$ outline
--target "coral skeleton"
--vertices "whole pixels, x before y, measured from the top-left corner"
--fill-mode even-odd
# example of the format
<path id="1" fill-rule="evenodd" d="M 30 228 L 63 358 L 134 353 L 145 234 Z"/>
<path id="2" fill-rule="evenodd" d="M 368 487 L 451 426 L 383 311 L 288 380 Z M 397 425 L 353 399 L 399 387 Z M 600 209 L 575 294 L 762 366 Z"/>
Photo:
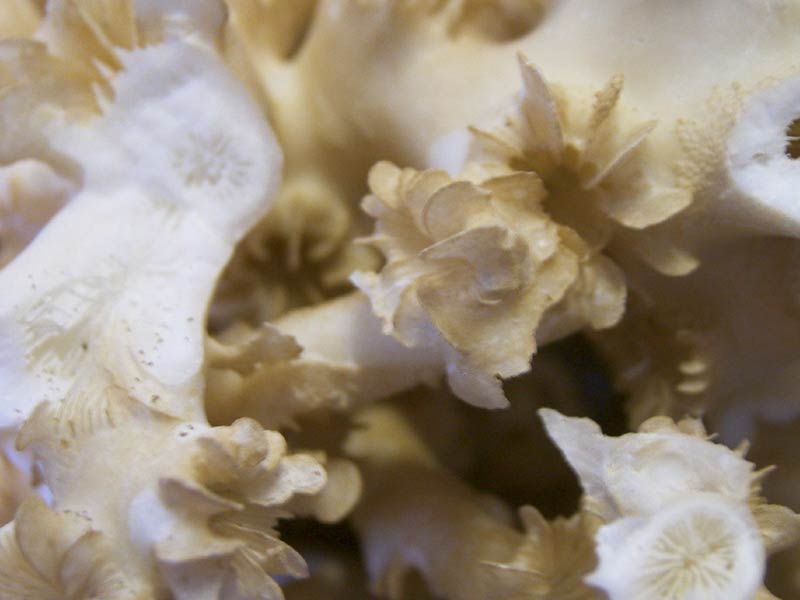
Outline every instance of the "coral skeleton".
<path id="1" fill-rule="evenodd" d="M 800 598 L 800 183 L 800 0 L 0 0 L 0 600 L 765 600 Z"/>

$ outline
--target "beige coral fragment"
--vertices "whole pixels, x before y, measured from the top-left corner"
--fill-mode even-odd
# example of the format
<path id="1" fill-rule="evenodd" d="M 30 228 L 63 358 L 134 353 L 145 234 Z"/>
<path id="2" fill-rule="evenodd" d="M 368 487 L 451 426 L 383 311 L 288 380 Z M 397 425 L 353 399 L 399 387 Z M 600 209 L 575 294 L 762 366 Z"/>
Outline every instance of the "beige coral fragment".
<path id="1" fill-rule="evenodd" d="M 467 158 L 474 160 L 497 161 L 515 168 L 535 172 L 541 177 L 548 192 L 547 209 L 556 221 L 572 228 L 595 250 L 603 248 L 616 233 L 637 243 L 627 245 L 655 267 L 674 274 L 683 273 L 667 259 L 681 250 L 649 245 L 650 228 L 669 219 L 686 208 L 692 200 L 691 194 L 679 187 L 667 188 L 648 180 L 646 171 L 638 161 L 639 151 L 656 125 L 656 121 L 643 119 L 620 102 L 624 77 L 616 75 L 588 101 L 579 91 L 548 85 L 539 70 L 522 55 L 518 55 L 524 88 L 518 106 L 505 118 L 502 125 L 490 129 L 472 128 L 476 140 Z"/>
<path id="2" fill-rule="evenodd" d="M 26 37 L 33 33 L 39 24 L 42 15 L 40 7 L 34 0 L 9 0 L 0 4 L 0 39 Z"/>
<path id="3" fill-rule="evenodd" d="M 457 395 L 475 405 L 497 408 L 506 404 L 498 378 L 508 378 L 526 371 L 536 346 L 535 333 L 546 312 L 575 291 L 576 315 L 592 322 L 592 316 L 610 309 L 611 315 L 597 317 L 597 324 L 606 326 L 617 320 L 625 294 L 618 287 L 606 298 L 594 293 L 584 298 L 582 286 L 574 286 L 587 249 L 570 232 L 549 220 L 542 207 L 544 188 L 537 174 L 506 171 L 474 184 L 467 180 L 454 180 L 442 171 L 401 170 L 387 163 L 378 163 L 371 172 L 370 183 L 373 194 L 364 200 L 364 210 L 376 220 L 375 234 L 368 240 L 382 250 L 388 262 L 378 274 L 356 273 L 352 279 L 370 298 L 374 310 L 383 322 L 384 331 L 408 346 L 438 347 L 447 364 L 448 382 Z"/>
<path id="4" fill-rule="evenodd" d="M 599 567 L 587 580 L 604 589 L 612 599 L 662 597 L 688 599 L 715 597 L 732 597 L 748 600 L 760 593 L 767 555 L 800 540 L 800 517 L 789 509 L 766 504 L 760 494 L 760 482 L 766 471 L 754 472 L 754 465 L 743 458 L 745 447 L 735 451 L 711 442 L 701 422 L 691 418 L 676 422 L 666 417 L 654 417 L 644 422 L 637 432 L 614 438 L 604 436 L 591 420 L 565 417 L 548 408 L 540 411 L 548 432 L 578 476 L 584 491 L 583 507 L 607 523 L 596 534 Z"/>
<path id="5" fill-rule="evenodd" d="M 21 505 L 14 521 L 0 530 L 0 594 L 7 598 L 33 598 L 44 600 L 78 600 L 95 597 L 113 600 L 131 600 L 145 598 L 131 590 L 123 575 L 114 569 L 109 563 L 102 535 L 92 530 L 90 522 L 82 516 L 70 513 L 51 511 L 40 498 L 30 498 Z"/>
<path id="6" fill-rule="evenodd" d="M 78 431 L 68 417 L 41 407 L 26 424 L 18 441 L 41 457 L 45 476 L 60 511 L 85 516 L 105 547 L 94 558 L 102 556 L 126 583 L 128 591 L 146 595 L 167 586 L 177 598 L 218 598 L 225 585 L 244 585 L 247 579 L 256 577 L 269 589 L 278 590 L 268 574 L 305 575 L 304 561 L 278 538 L 274 530 L 277 519 L 288 515 L 287 504 L 297 495 L 316 494 L 326 483 L 326 473 L 319 461 L 309 455 L 288 453 L 282 435 L 265 430 L 252 420 L 242 419 L 229 426 L 212 428 L 202 423 L 189 423 L 156 416 L 136 404 L 120 398 L 106 405 L 107 423 L 83 424 Z M 128 471 L 111 498 L 85 493 L 87 489 L 100 489 L 110 481 L 119 479 L 118 464 L 137 465 Z M 163 579 L 153 578 L 150 562 L 156 559 Z"/>
<path id="7" fill-rule="evenodd" d="M 25 159 L 0 168 L 0 269 L 20 253 L 54 214 L 62 207 L 74 190 L 73 184 L 57 173 L 48 165 L 40 161 Z"/>
<path id="8" fill-rule="evenodd" d="M 5 534 L 18 538 L 1 567 L 11 570 L 21 551 L 39 578 L 29 584 L 47 591 L 33 597 L 159 597 L 167 593 L 186 599 L 283 597 L 271 574 L 304 575 L 306 566 L 297 553 L 277 539 L 274 527 L 296 495 L 315 495 L 327 482 L 322 457 L 288 453 L 283 437 L 246 418 L 214 429 L 207 424 L 203 408 L 204 321 L 214 284 L 239 239 L 266 211 L 280 179 L 281 152 L 259 108 L 226 70 L 214 48 L 203 40 L 208 17 L 221 6 L 208 2 L 200 13 L 168 5 L 160 43 L 125 49 L 135 42 L 119 25 L 132 24 L 124 12 L 108 10 L 128 3 L 51 3 L 44 32 L 50 51 L 71 57 L 97 83 L 94 100 L 79 117 L 58 104 L 36 125 L 46 133 L 49 146 L 68 156 L 81 170 L 81 187 L 16 259 L 0 272 L 5 293 L 1 309 L 4 427 L 21 426 L 17 446 L 34 454 L 53 499 L 54 518 L 36 513 L 46 534 L 33 546 L 19 537 L 31 528 L 25 503 Z M 263 349 L 257 345 L 220 361 L 236 367 Z M 77 537 L 52 519 L 72 519 L 76 514 L 85 526 Z M 41 544 L 61 528 L 67 538 L 51 549 Z M 338 515 L 350 508 L 328 502 L 319 511 Z M 50 64 L 37 45 L 31 69 Z M 97 564 L 113 573 L 95 584 Z M 14 589 L 10 598 L 31 598 L 27 591 Z M 54 571 L 62 554 L 75 558 Z M 198 35 L 191 34 L 193 13 Z"/>
<path id="9" fill-rule="evenodd" d="M 365 480 L 365 495 L 353 516 L 366 552 L 366 566 L 376 593 L 398 599 L 408 597 L 407 576 L 414 570 L 421 575 L 432 593 L 453 600 L 531 600 L 587 600 L 601 597 L 581 580 L 594 568 L 593 519 L 589 514 L 547 522 L 534 507 L 523 507 L 518 514 L 525 528 L 524 533 L 512 526 L 509 511 L 497 498 L 477 493 L 440 466 L 411 424 L 396 408 L 384 405 L 371 407 L 360 412 L 357 419 L 361 427 L 353 432 L 346 445 L 349 454 L 362 464 Z"/>

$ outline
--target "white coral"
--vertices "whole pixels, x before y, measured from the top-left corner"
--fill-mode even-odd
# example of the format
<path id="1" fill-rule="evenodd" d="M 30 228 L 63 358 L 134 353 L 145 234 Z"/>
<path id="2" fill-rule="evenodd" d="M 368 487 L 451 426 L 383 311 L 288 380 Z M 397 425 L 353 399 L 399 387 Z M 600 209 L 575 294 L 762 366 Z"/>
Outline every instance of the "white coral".
<path id="1" fill-rule="evenodd" d="M 687 599 L 734 597 L 748 600 L 761 591 L 766 555 L 800 539 L 800 516 L 784 508 L 766 504 L 760 494 L 760 481 L 765 472 L 753 472 L 754 465 L 743 458 L 744 448 L 736 452 L 710 441 L 700 421 L 688 418 L 677 423 L 666 417 L 655 417 L 643 423 L 637 432 L 614 438 L 605 436 L 591 420 L 565 417 L 550 409 L 539 410 L 548 432 L 580 479 L 584 491 L 583 506 L 607 523 L 596 534 L 599 567 L 587 580 L 600 587 L 614 599 L 658 597 Z"/>
<path id="2" fill-rule="evenodd" d="M 48 143 L 70 157 L 82 169 L 81 189 L 0 276 L 5 290 L 0 311 L 5 427 L 23 425 L 16 444 L 34 453 L 53 500 L 55 519 L 83 518 L 82 529 L 51 556 L 32 549 L 19 535 L 33 526 L 24 506 L 4 532 L 9 541 L 9 562 L 24 554 L 37 576 L 8 592 L 20 598 L 52 593 L 67 597 L 156 597 L 168 589 L 178 598 L 211 598 L 281 592 L 268 573 L 304 574 L 304 561 L 276 538 L 273 528 L 294 495 L 319 493 L 327 481 L 321 462 L 311 455 L 287 455 L 283 438 L 246 419 L 217 429 L 207 425 L 202 404 L 204 319 L 214 284 L 238 240 L 266 210 L 280 178 L 281 153 L 258 108 L 226 70 L 209 44 L 173 33 L 160 43 L 143 49 L 82 48 L 116 64 L 119 73 L 97 66 L 109 88 L 97 88 L 99 114 L 78 118 L 58 107 L 36 124 L 48 133 Z M 48 13 L 47 32 L 52 47 L 67 52 L 84 27 L 103 40 L 98 23 L 72 5 L 59 4 Z M 60 553 L 77 554 L 83 562 L 60 572 L 37 567 L 39 560 L 62 561 Z M 95 584 L 95 562 L 113 573 L 113 591 L 105 579 Z M 85 491 L 100 489 L 117 482 L 109 497 Z M 43 530 L 61 527 L 39 518 Z M 84 538 L 99 541 L 94 546 L 81 543 Z M 189 268 L 179 267 L 177 260 L 189 261 Z"/>
<path id="3" fill-rule="evenodd" d="M 600 564 L 597 570 L 587 578 L 588 582 L 605 590 L 611 599 L 643 600 L 649 598 L 696 600 L 715 598 L 751 600 L 761 584 L 764 573 L 765 556 L 756 523 L 745 507 L 714 496 L 696 496 L 675 503 L 651 519 L 628 517 L 601 528 L 597 536 L 597 548 Z"/>
<path id="4" fill-rule="evenodd" d="M 5 0 L 0 6 L 0 423 L 6 455 L 25 468 L 2 461 L 3 526 L 0 530 L 0 596 L 6 598 L 200 599 L 282 598 L 283 577 L 308 574 L 301 550 L 326 569 L 325 541 L 286 532 L 298 552 L 278 538 L 278 520 L 303 515 L 328 524 L 345 518 L 360 499 L 354 518 L 375 590 L 392 597 L 423 595 L 404 576 L 416 569 L 433 593 L 457 600 L 766 598 L 766 560 L 800 538 L 800 517 L 762 497 L 762 477 L 739 450 L 713 443 L 698 420 L 648 416 L 705 413 L 726 442 L 752 430 L 752 415 L 774 422 L 797 417 L 798 222 L 798 65 L 800 5 L 797 0 L 659 2 L 555 0 Z M 579 477 L 585 493 L 578 515 L 548 521 L 532 506 L 519 510 L 520 531 L 508 506 L 469 489 L 463 457 L 518 448 L 530 425 L 494 427 L 473 408 L 420 395 L 435 453 L 391 405 L 362 406 L 447 377 L 453 391 L 474 405 L 497 408 L 506 403 L 500 380 L 525 373 L 535 350 L 582 330 L 604 348 L 638 431 L 611 439 L 592 422 L 543 411 L 546 427 Z M 350 568 L 318 579 L 349 598 L 364 596 L 363 584 L 344 592 Z M 573 340 L 551 351 L 587 380 Z M 352 243 L 371 228 L 387 263 L 379 269 L 373 249 Z M 547 405 L 558 401 L 522 379 L 509 384 Z M 571 405 L 577 412 L 607 413 L 617 401 Z M 536 453 L 507 462 L 524 467 L 542 460 Z M 785 440 L 774 439 L 780 461 L 789 460 Z M 342 296 L 353 268 L 359 290 Z M 495 460 L 471 466 L 491 472 Z"/>

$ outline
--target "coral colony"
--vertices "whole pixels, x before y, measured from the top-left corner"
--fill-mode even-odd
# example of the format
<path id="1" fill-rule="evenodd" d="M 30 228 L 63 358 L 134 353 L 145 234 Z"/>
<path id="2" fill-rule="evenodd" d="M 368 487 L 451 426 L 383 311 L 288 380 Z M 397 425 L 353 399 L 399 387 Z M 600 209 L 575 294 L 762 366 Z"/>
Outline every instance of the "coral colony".
<path id="1" fill-rule="evenodd" d="M 0 13 L 0 600 L 658 600 L 761 600 L 800 597 L 800 431 L 800 0 L 1 0 Z"/>

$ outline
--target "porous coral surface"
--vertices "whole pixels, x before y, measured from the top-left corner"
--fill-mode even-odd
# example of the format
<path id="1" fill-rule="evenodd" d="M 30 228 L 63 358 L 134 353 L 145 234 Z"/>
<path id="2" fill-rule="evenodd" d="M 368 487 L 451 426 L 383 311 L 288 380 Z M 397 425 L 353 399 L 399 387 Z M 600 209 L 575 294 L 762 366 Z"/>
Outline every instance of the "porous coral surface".
<path id="1" fill-rule="evenodd" d="M 760 600 L 800 598 L 800 444 L 800 0 L 6 0 L 0 0 L 0 600 L 428 600 Z"/>

